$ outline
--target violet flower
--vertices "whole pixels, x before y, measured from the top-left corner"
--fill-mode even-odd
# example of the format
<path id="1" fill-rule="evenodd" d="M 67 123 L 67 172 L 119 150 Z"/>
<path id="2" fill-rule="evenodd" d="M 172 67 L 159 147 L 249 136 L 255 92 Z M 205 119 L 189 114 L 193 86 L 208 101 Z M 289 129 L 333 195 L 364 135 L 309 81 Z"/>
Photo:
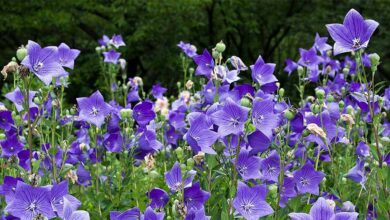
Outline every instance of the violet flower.
<path id="1" fill-rule="evenodd" d="M 141 213 L 139 209 L 140 208 L 134 207 L 136 208 L 133 208 L 123 212 L 113 211 L 110 212 L 110 220 L 137 220 L 141 218 Z"/>
<path id="2" fill-rule="evenodd" d="M 180 166 L 181 165 L 177 162 L 176 161 L 171 170 L 165 173 L 165 180 L 167 184 L 171 191 L 176 192 L 182 190 L 183 188 L 187 188 L 191 186 L 192 184 L 193 179 L 196 172 L 192 170 L 193 171 L 189 171 L 186 175 L 186 178 L 183 180 L 182 172 Z"/>
<path id="3" fill-rule="evenodd" d="M 58 51 L 57 47 L 50 46 L 50 47 L 41 48 L 40 45 L 33 41 L 28 41 L 27 48 L 27 55 L 21 63 L 25 66 L 47 85 L 51 83 L 53 77 L 59 77 L 67 74 L 59 62 Z"/>
<path id="4" fill-rule="evenodd" d="M 310 162 L 306 162 L 306 164 L 298 170 L 294 171 L 293 176 L 294 174 L 294 182 L 295 180 L 297 190 L 300 194 L 309 193 L 316 195 L 320 194 L 319 193 L 319 185 L 322 180 L 325 176 L 325 174 L 321 172 L 315 170 L 313 166 Z"/>
<path id="5" fill-rule="evenodd" d="M 161 209 L 165 207 L 169 200 L 169 196 L 168 193 L 163 190 L 159 188 L 153 188 L 148 194 L 148 198 L 151 200 L 150 205 L 153 209 Z"/>
<path id="6" fill-rule="evenodd" d="M 231 134 L 235 134 L 237 135 L 244 131 L 244 125 L 247 119 L 247 114 L 248 116 L 249 109 L 245 107 L 239 105 L 230 98 L 227 98 L 224 105 L 221 110 L 219 110 L 212 114 L 211 117 L 215 125 L 218 125 L 218 132 L 220 136 L 226 136 Z"/>
<path id="7" fill-rule="evenodd" d="M 106 52 L 103 52 L 104 58 L 104 62 L 108 63 L 117 64 L 118 62 L 119 56 L 120 58 L 121 53 L 117 52 L 114 50 L 110 50 Z"/>
<path id="8" fill-rule="evenodd" d="M 22 92 L 19 88 L 20 87 L 16 87 L 15 90 L 6 94 L 5 97 L 12 102 L 13 102 L 18 112 L 24 110 L 23 103 L 24 105 L 25 99 L 25 98 Z M 29 91 L 28 99 L 30 108 L 34 107 L 38 107 L 37 106 L 33 101 L 34 95 L 38 92 L 34 91 Z"/>
<path id="9" fill-rule="evenodd" d="M 139 125 L 144 126 L 146 125 L 155 118 L 156 114 L 153 110 L 153 105 L 151 102 L 147 101 L 145 101 L 138 103 L 133 109 L 133 116 L 135 120 Z"/>
<path id="10" fill-rule="evenodd" d="M 210 193 L 205 191 L 201 189 L 200 184 L 199 182 L 196 182 L 189 187 L 184 189 L 184 202 L 186 206 L 187 210 L 199 210 L 203 208 L 205 203 L 209 198 L 210 197 Z"/>
<path id="11" fill-rule="evenodd" d="M 115 35 L 115 33 L 112 37 L 111 41 L 109 42 L 116 48 L 118 48 L 122 46 L 125 46 L 125 44 L 121 35 Z"/>
<path id="12" fill-rule="evenodd" d="M 77 101 L 79 109 L 79 118 L 95 125 L 98 127 L 102 127 L 101 126 L 104 122 L 105 117 L 111 112 L 111 106 L 105 102 L 103 97 L 99 91 L 94 92 L 90 97 L 87 97 L 77 98 Z"/>
<path id="13" fill-rule="evenodd" d="M 261 160 L 259 157 L 255 156 L 250 156 L 248 151 L 244 149 L 242 149 L 238 155 L 237 160 L 233 161 L 233 163 L 235 163 L 237 171 L 241 176 L 244 180 L 256 179 L 260 178 L 260 173 L 259 171 Z"/>
<path id="14" fill-rule="evenodd" d="M 379 23 L 373 20 L 364 20 L 360 13 L 353 9 L 351 9 L 347 14 L 344 19 L 343 24 L 330 24 L 326 25 L 329 33 L 335 42 L 334 47 L 334 55 L 358 50 L 362 48 L 366 48 L 372 35 L 376 29 L 378 27 Z"/>
<path id="15" fill-rule="evenodd" d="M 274 105 L 273 101 L 269 99 L 261 101 L 257 99 L 253 102 L 252 117 L 252 121 L 255 127 L 271 140 L 273 133 L 273 129 L 275 129 L 278 125 L 279 120 L 277 115 L 275 114 L 274 113 Z"/>
<path id="16" fill-rule="evenodd" d="M 201 55 L 197 55 L 193 56 L 193 58 L 194 62 L 198 65 L 195 72 L 195 75 L 202 75 L 210 79 L 214 69 L 214 61 L 212 57 L 206 48 Z"/>
<path id="17" fill-rule="evenodd" d="M 73 202 L 69 201 L 65 196 L 63 199 L 64 212 L 63 210 L 64 215 L 63 216 L 63 220 L 90 220 L 89 212 L 81 210 L 77 210 L 77 207 L 75 208 L 72 203 Z"/>
<path id="18" fill-rule="evenodd" d="M 245 183 L 239 181 L 238 183 L 237 194 L 233 201 L 233 205 L 236 210 L 246 219 L 251 220 L 257 220 L 261 217 L 269 215 L 273 213 L 274 211 L 270 205 L 266 202 L 266 198 L 267 190 L 265 185 L 257 185 L 252 187 L 248 187 Z"/>
<path id="19" fill-rule="evenodd" d="M 356 220 L 359 213 L 355 212 L 344 212 L 334 213 L 334 207 L 331 207 L 331 206 L 324 198 L 320 197 L 313 205 L 310 210 L 310 214 L 302 213 L 290 213 L 289 216 L 290 216 L 292 220 L 345 220 Z"/>
<path id="20" fill-rule="evenodd" d="M 197 50 L 195 46 L 190 44 L 191 43 L 186 43 L 182 41 L 180 41 L 177 45 L 182 51 L 185 54 L 189 57 L 192 58 L 197 55 L 196 53 L 196 49 Z"/>
<path id="21" fill-rule="evenodd" d="M 210 130 L 210 125 L 207 120 L 206 115 L 202 113 L 190 113 L 188 116 L 190 124 L 190 127 L 186 133 L 185 138 L 188 143 L 191 147 L 194 152 L 196 153 L 200 151 L 210 154 L 214 154 L 216 153 L 211 146 L 215 143 L 219 136 L 216 132 Z"/>
<path id="22" fill-rule="evenodd" d="M 50 190 L 46 187 L 34 187 L 24 183 L 19 180 L 16 187 L 15 199 L 5 207 L 5 211 L 16 217 L 18 217 L 22 220 L 33 220 L 35 217 L 40 216 L 45 217 L 50 219 L 55 217 L 55 214 L 52 208 L 50 201 Z"/>
<path id="23" fill-rule="evenodd" d="M 76 49 L 71 49 L 67 44 L 63 43 L 61 43 L 58 48 L 58 54 L 59 62 L 63 67 L 67 67 L 71 69 L 75 68 L 74 67 L 74 61 L 78 56 L 80 53 L 80 51 Z"/>
<path id="24" fill-rule="evenodd" d="M 163 212 L 154 212 L 154 210 L 150 207 L 148 207 L 145 212 L 144 215 L 144 219 L 147 220 L 162 220 L 164 219 L 165 213 Z"/>
<path id="25" fill-rule="evenodd" d="M 255 64 L 250 66 L 252 73 L 252 79 L 256 82 L 260 84 L 262 86 L 266 84 L 272 83 L 278 81 L 276 77 L 273 74 L 276 64 L 272 63 L 265 63 L 261 56 L 259 56 Z"/>
<path id="26" fill-rule="evenodd" d="M 264 181 L 269 181 L 277 183 L 278 181 L 280 170 L 280 158 L 276 150 L 273 150 L 268 156 L 268 157 L 260 161 L 260 167 L 261 179 Z"/>
<path id="27" fill-rule="evenodd" d="M 2 151 L 1 156 L 4 157 L 8 158 L 14 155 L 16 155 L 21 151 L 23 150 L 23 144 L 19 142 L 17 134 L 13 134 L 15 135 L 9 136 L 8 135 L 7 139 L 0 141 L 0 145 L 2 149 Z"/>
<path id="28" fill-rule="evenodd" d="M 158 99 L 162 99 L 164 94 L 165 92 L 166 94 L 167 89 L 163 87 L 162 87 L 160 83 L 153 85 L 152 88 L 152 92 L 151 92 L 154 98 Z"/>

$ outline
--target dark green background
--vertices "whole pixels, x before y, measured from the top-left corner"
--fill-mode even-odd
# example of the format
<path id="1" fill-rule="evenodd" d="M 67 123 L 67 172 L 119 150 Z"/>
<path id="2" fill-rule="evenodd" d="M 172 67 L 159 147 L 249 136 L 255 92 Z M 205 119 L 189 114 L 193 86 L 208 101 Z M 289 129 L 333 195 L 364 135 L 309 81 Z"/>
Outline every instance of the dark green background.
<path id="1" fill-rule="evenodd" d="M 223 40 L 227 46 L 226 55 L 239 55 L 247 65 L 253 64 L 260 53 L 267 62 L 277 63 L 277 76 L 290 96 L 296 96 L 293 85 L 294 75 L 290 81 L 283 71 L 285 58 L 298 58 L 298 48 L 308 48 L 312 46 L 316 32 L 324 36 L 329 36 L 324 25 L 328 23 L 342 23 L 344 16 L 351 7 L 362 13 L 364 17 L 373 19 L 381 23 L 369 45 L 368 51 L 378 53 L 382 58 L 382 64 L 377 80 L 389 80 L 390 64 L 390 1 L 335 1 L 281 0 L 277 1 L 235 0 L 124 0 L 101 1 L 79 0 L 75 1 L 59 0 L 45 1 L 41 0 L 15 1 L 2 1 L 0 5 L 0 49 L 0 64 L 5 65 L 14 55 L 16 48 L 30 39 L 38 42 L 43 45 L 58 45 L 63 42 L 82 51 L 71 75 L 71 84 L 68 90 L 68 101 L 73 102 L 77 96 L 85 96 L 95 90 L 99 76 L 98 58 L 95 52 L 97 41 L 102 35 L 122 34 L 127 46 L 121 49 L 122 55 L 128 62 L 128 76 L 142 76 L 147 87 L 158 81 L 169 88 L 175 88 L 176 81 L 182 77 L 179 59 L 179 50 L 176 45 L 181 40 L 196 44 L 199 53 L 205 47 L 211 49 L 218 41 Z"/>

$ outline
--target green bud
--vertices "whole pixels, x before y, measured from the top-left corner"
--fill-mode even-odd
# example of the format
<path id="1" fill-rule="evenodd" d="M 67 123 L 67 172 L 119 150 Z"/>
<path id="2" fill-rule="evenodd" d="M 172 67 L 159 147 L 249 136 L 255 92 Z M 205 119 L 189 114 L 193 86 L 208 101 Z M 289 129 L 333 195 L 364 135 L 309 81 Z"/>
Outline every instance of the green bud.
<path id="1" fill-rule="evenodd" d="M 283 97 L 285 92 L 284 88 L 280 88 L 279 91 L 279 96 L 282 97 Z"/>
<path id="2" fill-rule="evenodd" d="M 343 73 L 344 75 L 348 75 L 350 71 L 350 69 L 346 67 L 344 68 L 343 69 Z"/>
<path id="3" fill-rule="evenodd" d="M 216 142 L 213 147 L 217 153 L 219 153 L 223 152 L 224 148 L 225 150 L 225 145 L 220 142 Z"/>
<path id="4" fill-rule="evenodd" d="M 305 129 L 302 134 L 304 138 L 305 137 L 308 136 L 310 133 L 307 129 Z"/>
<path id="5" fill-rule="evenodd" d="M 3 133 L 0 134 L 0 139 L 3 140 L 6 138 L 5 134 Z"/>
<path id="6" fill-rule="evenodd" d="M 195 70 L 193 70 L 195 69 L 191 67 L 191 68 L 188 69 L 188 70 L 191 76 L 193 74 Z"/>
<path id="7" fill-rule="evenodd" d="M 380 56 L 376 53 L 371 54 L 369 55 L 370 61 L 372 66 L 378 66 L 380 61 Z"/>
<path id="8" fill-rule="evenodd" d="M 327 97 L 327 102 L 333 102 L 334 101 L 334 97 L 332 95 L 328 94 Z"/>
<path id="9" fill-rule="evenodd" d="M 347 113 L 351 115 L 353 115 L 354 111 L 354 108 L 350 105 L 348 105 L 347 108 Z"/>
<path id="10" fill-rule="evenodd" d="M 313 104 L 315 105 L 311 105 L 311 111 L 315 114 L 319 113 L 320 109 L 320 106 L 317 104 Z"/>
<path id="11" fill-rule="evenodd" d="M 99 46 L 95 48 L 95 51 L 98 53 L 100 53 L 102 50 L 103 49 Z"/>
<path id="12" fill-rule="evenodd" d="M 216 44 L 216 51 L 220 52 L 218 53 L 223 53 L 225 51 L 226 47 L 226 45 L 222 42 L 224 41 L 220 41 L 220 42 Z"/>
<path id="13" fill-rule="evenodd" d="M 120 112 L 120 114 L 122 118 L 126 118 L 128 119 L 132 117 L 133 113 L 132 109 L 121 109 Z"/>
<path id="14" fill-rule="evenodd" d="M 153 170 L 152 171 L 151 170 L 149 174 L 152 179 L 157 179 L 161 176 L 160 175 L 157 171 Z"/>
<path id="15" fill-rule="evenodd" d="M 177 83 L 177 87 L 180 88 L 181 88 L 181 82 L 179 80 Z"/>
<path id="16" fill-rule="evenodd" d="M 272 197 L 276 197 L 278 188 L 277 185 L 273 184 L 271 185 L 268 186 L 268 187 L 270 194 Z"/>
<path id="17" fill-rule="evenodd" d="M 339 102 L 339 110 L 340 112 L 343 111 L 345 104 L 343 100 L 342 100 L 340 101 Z"/>
<path id="18" fill-rule="evenodd" d="M 194 167 L 194 163 L 195 163 L 193 159 L 192 158 L 188 158 L 190 159 L 187 159 L 187 165 L 188 169 L 192 169 Z"/>
<path id="19" fill-rule="evenodd" d="M 33 102 L 39 105 L 40 103 L 41 105 L 41 101 L 39 97 L 34 97 Z"/>
<path id="20" fill-rule="evenodd" d="M 295 116 L 295 115 L 292 111 L 288 110 L 287 109 L 284 113 L 284 117 L 289 120 L 292 120 Z"/>
<path id="21" fill-rule="evenodd" d="M 347 178 L 343 177 L 342 179 L 342 183 L 345 184 L 347 182 Z"/>
<path id="22" fill-rule="evenodd" d="M 220 52 L 216 51 L 218 50 L 213 50 L 212 53 L 212 55 L 214 59 L 218 59 L 220 56 Z"/>
<path id="23" fill-rule="evenodd" d="M 186 170 L 187 167 L 186 164 L 180 164 L 181 171 L 182 170 Z"/>
<path id="24" fill-rule="evenodd" d="M 27 55 L 27 49 L 23 46 L 19 48 L 16 52 L 16 56 L 19 61 L 22 61 Z"/>
<path id="25" fill-rule="evenodd" d="M 323 89 L 317 89 L 316 92 L 316 97 L 321 100 L 325 99 L 324 98 L 325 92 Z"/>
<path id="26" fill-rule="evenodd" d="M 298 66 L 297 70 L 299 75 L 302 76 L 304 73 L 304 68 L 302 66 Z"/>
<path id="27" fill-rule="evenodd" d="M 252 104 L 250 100 L 246 97 L 243 97 L 241 100 L 241 104 L 240 102 L 241 106 L 242 106 L 246 107 L 251 108 Z"/>
<path id="28" fill-rule="evenodd" d="M 183 149 L 180 147 L 179 147 L 175 149 L 175 152 L 177 156 L 179 159 L 183 159 L 184 153 Z"/>

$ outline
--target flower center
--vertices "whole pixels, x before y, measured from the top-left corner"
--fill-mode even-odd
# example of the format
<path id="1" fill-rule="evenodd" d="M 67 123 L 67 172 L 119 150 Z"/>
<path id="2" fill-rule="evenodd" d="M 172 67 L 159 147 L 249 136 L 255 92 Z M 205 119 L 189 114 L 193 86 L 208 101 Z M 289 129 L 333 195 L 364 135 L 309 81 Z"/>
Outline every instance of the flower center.
<path id="1" fill-rule="evenodd" d="M 238 167 L 238 170 L 241 175 L 243 175 L 247 173 L 248 168 L 244 165 L 245 166 L 242 166 Z"/>
<path id="2" fill-rule="evenodd" d="M 98 116 L 97 115 L 99 112 L 99 110 L 94 106 L 93 106 L 91 111 L 90 114 L 94 116 Z"/>
<path id="3" fill-rule="evenodd" d="M 174 189 L 177 191 L 181 190 L 182 186 L 182 183 L 181 182 L 177 182 L 174 186 Z"/>
<path id="4" fill-rule="evenodd" d="M 300 183 L 304 186 L 308 185 L 309 184 L 309 180 L 307 178 L 301 177 L 300 179 Z"/>
<path id="5" fill-rule="evenodd" d="M 28 211 L 35 212 L 37 208 L 37 202 L 34 200 L 32 203 L 31 202 L 27 208 Z"/>
<path id="6" fill-rule="evenodd" d="M 265 117 L 263 116 L 265 115 L 260 115 L 256 113 L 254 119 L 254 123 L 257 124 L 261 124 Z"/>
<path id="7" fill-rule="evenodd" d="M 355 49 L 356 49 L 360 48 L 361 44 L 360 42 L 360 38 L 354 38 L 352 41 L 353 45 L 351 46 Z"/>
<path id="8" fill-rule="evenodd" d="M 37 72 L 40 71 L 43 67 L 44 66 L 42 62 L 39 62 L 33 65 L 33 70 Z"/>
<path id="9" fill-rule="evenodd" d="M 237 127 L 239 125 L 239 121 L 237 120 L 240 118 L 232 118 L 230 119 L 230 123 L 233 127 Z"/>
<path id="10" fill-rule="evenodd" d="M 250 213 L 251 213 L 254 206 L 251 202 L 243 202 L 245 203 L 241 204 L 241 208 L 245 211 L 243 212 Z"/>
<path id="11" fill-rule="evenodd" d="M 268 165 L 268 170 L 267 170 L 269 174 L 271 174 L 275 173 L 276 169 L 277 168 L 270 165 Z"/>

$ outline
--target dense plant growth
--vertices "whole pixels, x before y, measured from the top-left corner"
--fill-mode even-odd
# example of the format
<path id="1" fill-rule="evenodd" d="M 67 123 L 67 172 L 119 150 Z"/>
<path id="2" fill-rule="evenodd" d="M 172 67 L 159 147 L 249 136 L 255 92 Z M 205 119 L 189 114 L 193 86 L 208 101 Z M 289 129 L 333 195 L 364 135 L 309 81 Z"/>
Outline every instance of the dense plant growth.
<path id="1" fill-rule="evenodd" d="M 357 11 L 350 9 L 342 24 L 327 24 L 326 28 L 335 43 L 333 47 L 327 44 L 327 38 L 316 35 L 314 45 L 308 49 L 299 49 L 300 57 L 298 61 L 286 60 L 285 74 L 295 74 L 300 78 L 297 87 L 300 103 L 292 104 L 274 74 L 275 64 L 266 61 L 260 56 L 249 68 L 238 56 L 225 56 L 226 45 L 221 41 L 210 52 L 206 49 L 200 52 L 190 43 L 180 42 L 183 80 L 177 83 L 178 97 L 166 97 L 167 88 L 155 83 L 150 92 L 144 90 L 142 77 L 127 78 L 127 62 L 121 58 L 121 48 L 126 46 L 121 35 L 103 36 L 96 51 L 100 59 L 101 89 L 86 97 L 77 98 L 77 106 L 67 106 L 64 97 L 75 59 L 83 54 L 78 50 L 69 48 L 64 42 L 58 46 L 42 47 L 34 41 L 29 41 L 26 47 L 19 48 L 14 59 L 5 66 L 1 72 L 8 83 L 4 103 L 0 107 L 1 148 L 0 167 L 0 219 L 36 220 L 41 219 L 108 219 L 115 220 L 138 219 L 260 219 L 294 219 L 303 220 L 390 219 L 389 172 L 390 157 L 389 148 L 390 125 L 386 113 L 390 108 L 390 88 L 386 88 L 388 82 L 373 82 L 381 60 L 378 55 L 365 53 L 371 37 L 379 24 L 373 20 L 365 20 Z M 239 77 L 245 74 L 251 75 L 251 81 L 244 81 Z M 307 96 L 308 91 L 314 88 L 314 96 Z"/>

